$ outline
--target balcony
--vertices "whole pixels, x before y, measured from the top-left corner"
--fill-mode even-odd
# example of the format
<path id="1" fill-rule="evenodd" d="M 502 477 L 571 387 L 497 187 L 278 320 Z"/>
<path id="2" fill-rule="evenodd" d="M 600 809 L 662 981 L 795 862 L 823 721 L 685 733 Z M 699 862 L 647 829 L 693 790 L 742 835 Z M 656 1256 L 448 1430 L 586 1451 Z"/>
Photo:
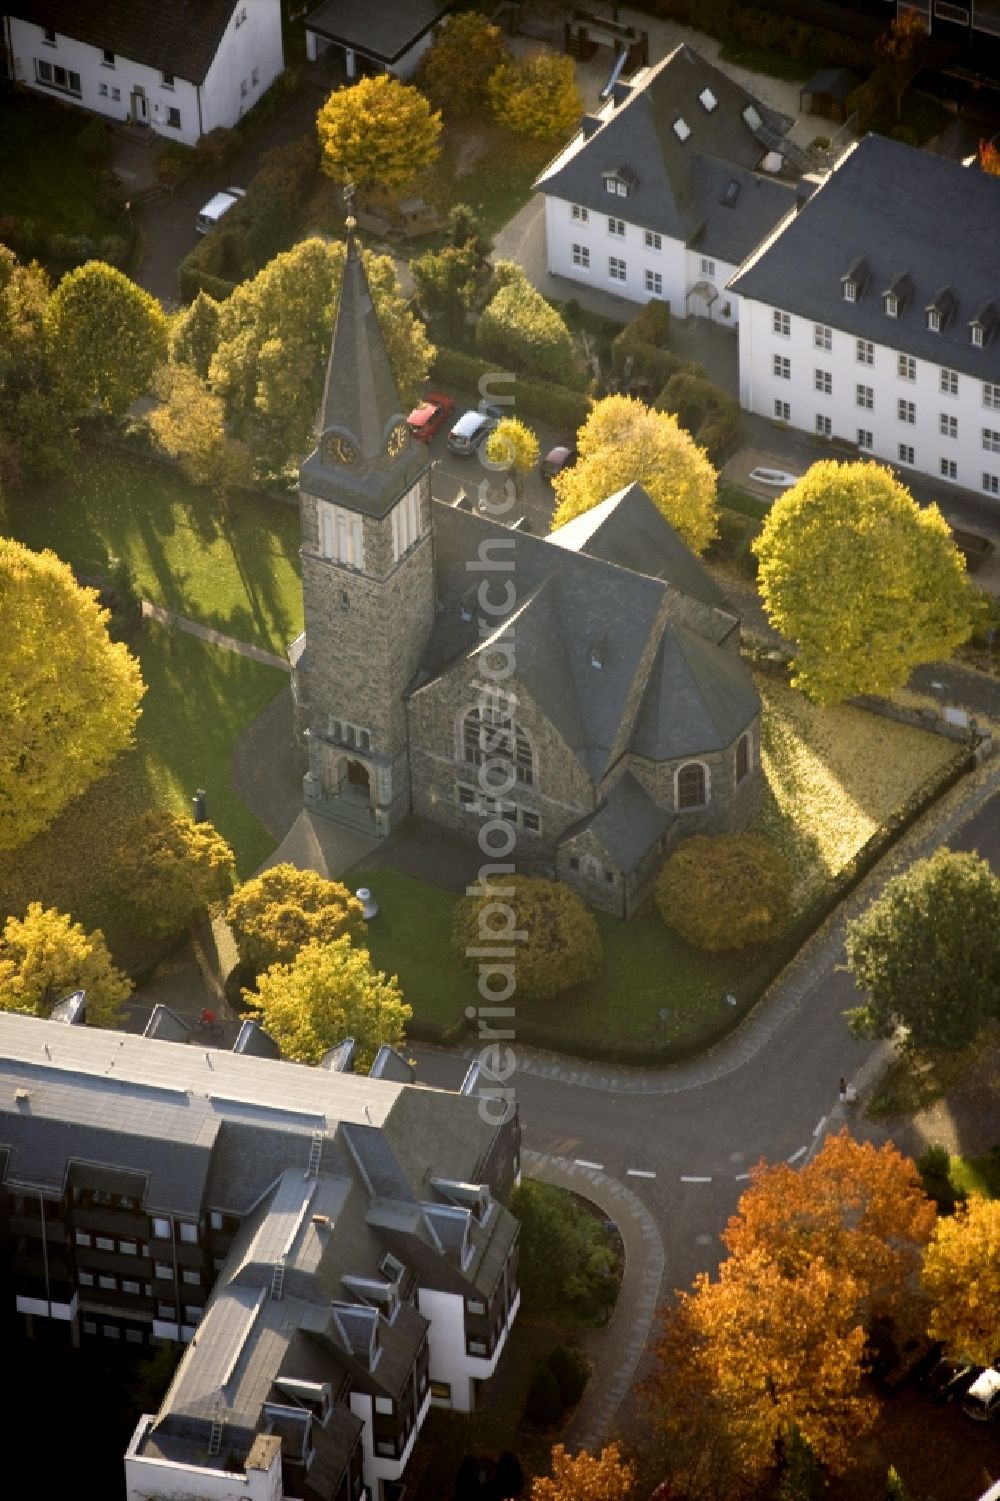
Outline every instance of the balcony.
<path id="1" fill-rule="evenodd" d="M 49 1289 L 57 1296 L 50 1298 L 45 1297 L 45 1289 L 29 1284 L 16 1294 L 16 1308 L 19 1313 L 69 1322 L 75 1318 L 78 1310 L 78 1298 L 76 1293 L 62 1286 Z"/>

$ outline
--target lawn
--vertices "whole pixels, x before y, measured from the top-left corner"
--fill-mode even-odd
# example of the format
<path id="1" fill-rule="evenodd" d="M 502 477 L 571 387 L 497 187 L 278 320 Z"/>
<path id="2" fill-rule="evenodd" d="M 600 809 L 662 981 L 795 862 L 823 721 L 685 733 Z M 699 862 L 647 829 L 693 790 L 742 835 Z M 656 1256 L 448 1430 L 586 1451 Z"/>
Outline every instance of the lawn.
<path id="1" fill-rule="evenodd" d="M 207 789 L 209 817 L 234 848 L 241 876 L 247 877 L 273 849 L 273 840 L 233 790 L 231 782 L 231 748 L 241 732 L 287 682 L 286 674 L 149 622 L 134 646 L 147 686 L 134 749 L 120 757 L 112 772 L 74 802 L 49 829 L 21 850 L 0 855 L 0 912 L 21 911 L 32 898 L 70 912 L 88 927 L 102 926 L 122 963 L 141 969 L 148 951 L 140 936 L 131 932 L 103 890 L 101 877 L 110 865 L 132 819 L 153 803 L 188 812 L 195 788 Z"/>
<path id="2" fill-rule="evenodd" d="M 5 145 L 0 157 L 0 212 L 35 221 L 41 234 L 87 235 L 93 238 L 126 233 L 121 220 L 102 214 L 101 169 L 89 165 L 82 158 L 78 145 L 80 133 L 94 117 L 87 112 L 21 91 L 9 91 L 0 96 L 0 139 Z"/>
<path id="3" fill-rule="evenodd" d="M 35 548 L 50 547 L 82 574 L 93 573 L 113 554 L 129 562 L 143 597 L 233 636 L 280 653 L 302 628 L 302 602 L 298 564 L 299 526 L 297 508 L 247 491 L 234 499 L 230 518 L 222 518 L 208 493 L 191 486 L 177 470 L 148 458 L 105 448 L 83 448 L 67 472 L 56 479 L 29 483 L 5 496 L 4 531 Z"/>
<path id="4" fill-rule="evenodd" d="M 967 1158 L 953 1155 L 950 1160 L 949 1179 L 955 1188 L 967 1194 L 978 1194 L 991 1199 L 1000 1198 L 1000 1142 L 994 1150 L 983 1155 Z"/>

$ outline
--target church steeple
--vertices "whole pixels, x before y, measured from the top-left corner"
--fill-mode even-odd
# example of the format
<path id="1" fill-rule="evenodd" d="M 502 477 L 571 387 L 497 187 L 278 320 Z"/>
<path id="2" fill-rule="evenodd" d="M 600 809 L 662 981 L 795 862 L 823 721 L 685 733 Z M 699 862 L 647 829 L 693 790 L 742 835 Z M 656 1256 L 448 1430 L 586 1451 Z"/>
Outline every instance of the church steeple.
<path id="1" fill-rule="evenodd" d="M 320 415 L 318 447 L 300 467 L 301 488 L 373 515 L 383 515 L 427 468 L 427 457 L 410 439 L 381 329 L 355 234 L 353 217 L 348 217 L 347 251 Z"/>

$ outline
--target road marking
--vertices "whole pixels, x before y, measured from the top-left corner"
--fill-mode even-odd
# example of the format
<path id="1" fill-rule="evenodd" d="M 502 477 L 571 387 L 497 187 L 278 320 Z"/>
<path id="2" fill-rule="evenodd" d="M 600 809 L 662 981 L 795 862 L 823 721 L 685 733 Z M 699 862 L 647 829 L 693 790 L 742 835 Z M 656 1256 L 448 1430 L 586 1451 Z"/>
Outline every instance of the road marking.
<path id="1" fill-rule="evenodd" d="M 735 1175 L 735 1181 L 746 1181 L 750 1179 L 751 1173 L 745 1172 Z"/>
<path id="2" fill-rule="evenodd" d="M 828 1120 L 828 1116 L 824 1115 L 820 1119 L 813 1132 L 813 1137 L 818 1137 L 822 1132 Z"/>
<path id="3" fill-rule="evenodd" d="M 640 1178 L 651 1179 L 656 1179 L 656 1171 L 634 1169 L 630 1168 L 626 1170 L 626 1175 Z"/>
<path id="4" fill-rule="evenodd" d="M 701 1176 L 681 1175 L 680 1181 L 688 1183 L 711 1183 L 713 1179 L 709 1176 Z"/>
<path id="5" fill-rule="evenodd" d="M 593 1170 L 603 1171 L 604 1165 L 596 1162 L 580 1159 L 574 1159 L 574 1165 Z"/>
<path id="6" fill-rule="evenodd" d="M 804 1146 L 800 1148 L 787 1159 L 787 1163 L 791 1164 L 795 1162 L 807 1153 L 808 1148 Z"/>

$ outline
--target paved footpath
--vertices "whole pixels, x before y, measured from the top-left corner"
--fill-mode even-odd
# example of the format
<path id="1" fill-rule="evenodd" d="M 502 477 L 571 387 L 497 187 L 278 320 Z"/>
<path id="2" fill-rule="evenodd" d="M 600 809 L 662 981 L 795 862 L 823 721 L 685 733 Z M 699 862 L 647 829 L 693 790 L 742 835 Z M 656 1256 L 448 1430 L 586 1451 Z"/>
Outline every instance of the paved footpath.
<path id="1" fill-rule="evenodd" d="M 227 635 L 144 599 L 141 604 L 143 616 L 196 637 L 211 644 L 266 665 L 290 672 L 290 664 L 286 658 Z"/>

